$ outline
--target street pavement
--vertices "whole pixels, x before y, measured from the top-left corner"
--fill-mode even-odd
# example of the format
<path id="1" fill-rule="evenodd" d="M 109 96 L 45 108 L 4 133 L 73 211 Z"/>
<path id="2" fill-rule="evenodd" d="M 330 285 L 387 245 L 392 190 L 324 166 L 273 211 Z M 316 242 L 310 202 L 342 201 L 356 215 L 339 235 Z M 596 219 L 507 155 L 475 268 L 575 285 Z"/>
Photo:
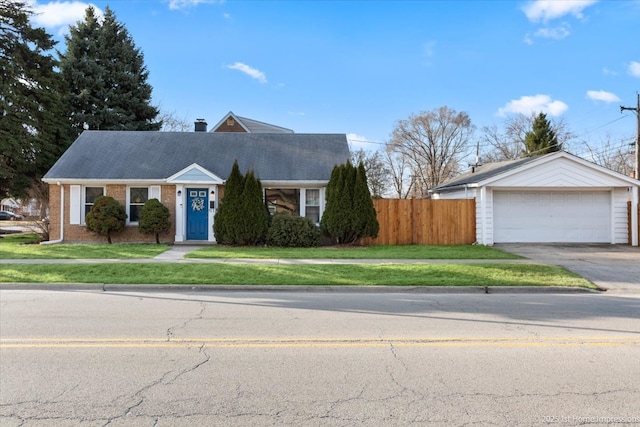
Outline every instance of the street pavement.
<path id="1" fill-rule="evenodd" d="M 286 426 L 290 425 L 315 426 L 454 426 L 479 425 L 521 426 L 568 425 L 638 425 L 640 421 L 640 364 L 636 363 L 640 345 L 640 297 L 636 295 L 587 294 L 575 295 L 526 294 L 479 295 L 253 292 L 125 292 L 0 290 L 0 425 L 9 427 L 72 426 Z"/>

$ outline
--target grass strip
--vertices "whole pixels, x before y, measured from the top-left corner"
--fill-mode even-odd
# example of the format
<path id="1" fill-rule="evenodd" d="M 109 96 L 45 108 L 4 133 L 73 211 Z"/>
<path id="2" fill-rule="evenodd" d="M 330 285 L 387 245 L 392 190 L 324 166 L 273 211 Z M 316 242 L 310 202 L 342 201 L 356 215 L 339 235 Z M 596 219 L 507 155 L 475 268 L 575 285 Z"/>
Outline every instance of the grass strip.
<path id="1" fill-rule="evenodd" d="M 152 258 L 166 251 L 169 245 L 143 244 L 66 244 L 44 245 L 36 244 L 40 240 L 36 234 L 17 234 L 15 235 L 4 235 L 0 241 L 0 259 L 121 259 Z"/>
<path id="2" fill-rule="evenodd" d="M 0 282 L 19 283 L 100 283 L 133 284 L 191 284 L 262 285 L 347 285 L 370 286 L 376 285 L 393 286 L 559 286 L 595 288 L 590 282 L 560 267 L 534 264 L 501 264 L 497 263 L 475 264 L 427 264 L 301 265 L 229 264 L 102 264 L 0 264 Z"/>
<path id="3" fill-rule="evenodd" d="M 186 255 L 187 258 L 226 258 L 249 259 L 485 259 L 489 260 L 512 259 L 518 259 L 522 257 L 487 246 L 477 245 L 434 246 L 426 245 L 409 245 L 391 246 L 379 245 L 362 247 L 356 246 L 343 247 L 293 248 L 259 247 L 238 247 L 217 245 L 204 247 L 191 252 Z"/>

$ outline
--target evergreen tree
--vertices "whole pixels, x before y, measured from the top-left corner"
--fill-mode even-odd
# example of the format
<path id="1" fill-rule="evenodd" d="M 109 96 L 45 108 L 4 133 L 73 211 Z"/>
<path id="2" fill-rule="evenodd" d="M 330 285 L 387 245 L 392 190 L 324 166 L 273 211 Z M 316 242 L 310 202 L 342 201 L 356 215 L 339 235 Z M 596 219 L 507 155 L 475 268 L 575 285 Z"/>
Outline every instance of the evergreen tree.
<path id="1" fill-rule="evenodd" d="M 377 220 L 376 213 L 367 180 L 366 170 L 363 162 L 360 162 L 356 170 L 356 176 L 354 189 L 353 206 L 355 217 L 355 221 L 354 228 L 359 237 L 367 236 L 370 237 L 376 237 L 379 230 L 379 224 Z"/>
<path id="2" fill-rule="evenodd" d="M 237 217 L 242 214 L 242 193 L 244 189 L 244 179 L 236 160 L 232 167 L 230 174 L 225 183 L 224 195 L 220 205 L 214 217 L 214 234 L 217 242 L 223 244 L 234 244 L 234 236 L 237 234 Z"/>
<path id="3" fill-rule="evenodd" d="M 540 113 L 533 121 L 532 130 L 527 132 L 525 136 L 525 144 L 528 157 L 541 155 L 562 150 L 562 146 L 559 142 L 555 131 L 544 113 Z"/>
<path id="4" fill-rule="evenodd" d="M 69 143 L 66 133 L 62 99 L 63 82 L 56 70 L 57 62 L 50 53 L 56 43 L 43 28 L 32 28 L 29 18 L 33 14 L 26 1 L 0 0 L 0 198 L 10 195 L 20 197 L 25 196 L 30 188 L 38 183 L 40 178 L 52 165 L 67 147 Z"/>
<path id="5" fill-rule="evenodd" d="M 140 232 L 144 234 L 155 234 L 156 244 L 160 243 L 159 235 L 170 230 L 171 226 L 170 217 L 170 213 L 167 207 L 163 205 L 160 201 L 154 198 L 155 199 L 150 199 L 145 203 L 140 212 L 139 222 L 138 227 Z"/>
<path id="6" fill-rule="evenodd" d="M 72 128 L 73 137 L 77 137 L 86 125 L 88 129 L 103 130 L 159 130 L 162 125 L 161 121 L 155 121 L 160 110 L 150 104 L 152 88 L 147 81 L 149 74 L 144 63 L 143 53 L 135 45 L 125 26 L 117 21 L 113 11 L 107 6 L 102 23 L 98 21 L 93 6 L 86 9 L 84 20 L 71 27 L 69 36 L 65 36 L 67 50 L 61 57 L 61 70 L 69 89 L 66 101 Z"/>
<path id="7" fill-rule="evenodd" d="M 252 170 L 245 175 L 245 184 L 242 195 L 242 214 L 240 217 L 239 234 L 236 241 L 241 244 L 249 244 L 254 245 L 265 240 L 269 224 L 269 215 L 263 201 L 262 187 L 261 183 L 255 176 Z"/>
<path id="8" fill-rule="evenodd" d="M 86 229 L 107 237 L 108 243 L 112 243 L 111 235 L 115 232 L 122 231 L 125 227 L 125 222 L 127 217 L 125 207 L 119 204 L 113 197 L 107 196 L 99 196 L 95 201 L 90 211 L 86 216 Z"/>
<path id="9" fill-rule="evenodd" d="M 346 164 L 334 167 L 327 189 L 327 204 L 321 222 L 321 229 L 327 235 L 335 239 L 337 243 L 344 244 L 354 243 L 362 237 L 375 237 L 380 229 L 376 218 L 376 214 L 370 192 L 367 185 L 366 172 L 362 163 L 356 169 L 349 161 Z"/>

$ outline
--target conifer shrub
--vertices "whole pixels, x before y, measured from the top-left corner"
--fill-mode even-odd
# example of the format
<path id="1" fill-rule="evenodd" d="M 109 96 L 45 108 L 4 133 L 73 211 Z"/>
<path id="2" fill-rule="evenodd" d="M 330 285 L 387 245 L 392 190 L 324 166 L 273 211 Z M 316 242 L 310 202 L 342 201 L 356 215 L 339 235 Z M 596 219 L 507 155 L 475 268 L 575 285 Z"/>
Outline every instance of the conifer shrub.
<path id="1" fill-rule="evenodd" d="M 367 184 L 366 173 L 362 163 L 356 168 L 348 161 L 346 164 L 335 166 L 326 190 L 327 198 L 326 207 L 321 222 L 322 232 L 336 243 L 341 244 L 352 244 L 364 237 L 376 237 L 379 230 L 379 225 L 370 192 Z"/>
<path id="2" fill-rule="evenodd" d="M 86 216 L 85 220 L 86 224 L 86 229 L 107 237 L 108 244 L 112 244 L 111 233 L 122 231 L 125 227 L 125 222 L 127 217 L 125 207 L 119 204 L 113 197 L 107 196 L 99 196 L 95 201 L 90 211 Z"/>
<path id="3" fill-rule="evenodd" d="M 291 215 L 287 213 L 278 213 L 272 218 L 271 225 L 267 233 L 267 239 L 266 241 L 269 246 L 288 247 L 317 247 L 320 243 L 321 233 L 319 228 L 309 218 Z"/>
<path id="4" fill-rule="evenodd" d="M 254 245 L 265 241 L 269 223 L 269 214 L 263 202 L 261 181 L 257 179 L 252 171 L 247 172 L 246 176 L 242 176 L 236 160 L 233 166 L 229 177 L 226 182 L 224 195 L 219 208 L 214 217 L 214 233 L 218 243 L 233 245 Z"/>
<path id="5" fill-rule="evenodd" d="M 141 209 L 138 226 L 139 231 L 144 234 L 154 234 L 157 245 L 160 243 L 159 235 L 170 230 L 171 226 L 170 217 L 170 213 L 167 207 L 158 200 L 154 198 L 148 200 Z"/>

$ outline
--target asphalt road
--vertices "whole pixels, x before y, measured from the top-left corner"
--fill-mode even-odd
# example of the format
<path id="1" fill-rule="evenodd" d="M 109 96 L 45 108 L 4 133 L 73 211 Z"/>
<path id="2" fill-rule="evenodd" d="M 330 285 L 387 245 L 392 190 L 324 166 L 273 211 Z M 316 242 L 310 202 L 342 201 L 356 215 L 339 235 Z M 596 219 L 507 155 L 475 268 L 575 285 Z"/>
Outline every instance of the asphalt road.
<path id="1" fill-rule="evenodd" d="M 81 291 L 4 291 L 0 291 L 0 426 L 126 426 L 261 425 L 447 425 L 627 425 L 640 424 L 640 295 L 479 294 L 323 293 L 269 292 L 129 293 Z"/>

